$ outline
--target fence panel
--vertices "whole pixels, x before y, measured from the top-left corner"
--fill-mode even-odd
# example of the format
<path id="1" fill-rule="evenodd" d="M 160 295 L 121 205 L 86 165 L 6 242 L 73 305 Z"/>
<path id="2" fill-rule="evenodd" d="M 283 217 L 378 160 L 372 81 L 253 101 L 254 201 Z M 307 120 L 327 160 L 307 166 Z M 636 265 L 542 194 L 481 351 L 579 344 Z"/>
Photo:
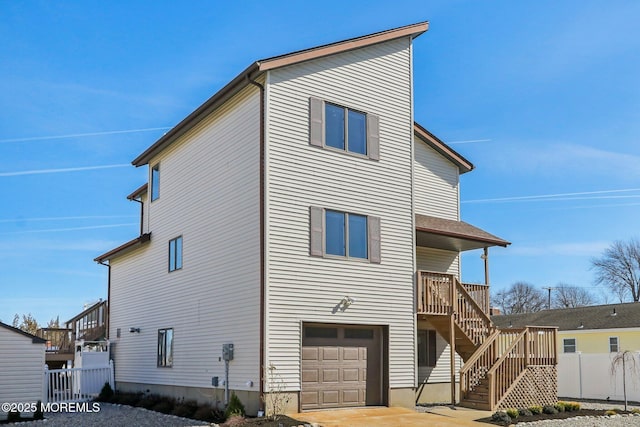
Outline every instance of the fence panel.
<path id="1" fill-rule="evenodd" d="M 105 383 L 109 383 L 113 390 L 114 387 L 113 362 L 109 360 L 109 365 L 101 367 L 61 369 L 50 370 L 45 366 L 43 402 L 76 402 L 87 401 L 97 397 Z"/>

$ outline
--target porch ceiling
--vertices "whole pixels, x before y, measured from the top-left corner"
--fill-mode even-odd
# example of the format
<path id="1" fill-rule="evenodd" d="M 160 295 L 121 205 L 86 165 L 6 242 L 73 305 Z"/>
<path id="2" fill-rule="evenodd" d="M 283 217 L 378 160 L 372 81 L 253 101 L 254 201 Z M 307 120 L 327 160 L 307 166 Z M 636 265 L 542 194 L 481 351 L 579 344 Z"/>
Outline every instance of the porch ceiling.
<path id="1" fill-rule="evenodd" d="M 465 222 L 452 220 L 417 214 L 415 215 L 416 241 L 417 246 L 427 247 L 455 251 L 464 251 L 494 246 L 499 246 L 506 247 L 511 243 Z"/>

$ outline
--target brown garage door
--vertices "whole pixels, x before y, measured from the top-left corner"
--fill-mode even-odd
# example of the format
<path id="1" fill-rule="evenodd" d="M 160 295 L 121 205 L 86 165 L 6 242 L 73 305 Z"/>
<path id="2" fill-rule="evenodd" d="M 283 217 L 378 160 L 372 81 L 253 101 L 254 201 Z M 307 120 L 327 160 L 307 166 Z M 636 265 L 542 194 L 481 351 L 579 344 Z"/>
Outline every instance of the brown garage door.
<path id="1" fill-rule="evenodd" d="M 382 404 L 381 357 L 381 328 L 376 327 L 325 325 L 304 325 L 302 353 L 302 378 L 301 409 L 306 410 L 310 409 L 378 405 Z"/>

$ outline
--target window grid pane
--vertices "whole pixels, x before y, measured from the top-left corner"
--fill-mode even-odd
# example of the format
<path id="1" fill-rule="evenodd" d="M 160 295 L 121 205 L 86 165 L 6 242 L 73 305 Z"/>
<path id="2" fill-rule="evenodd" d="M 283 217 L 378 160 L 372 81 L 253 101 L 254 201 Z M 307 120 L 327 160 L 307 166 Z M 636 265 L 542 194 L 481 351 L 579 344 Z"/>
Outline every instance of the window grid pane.
<path id="1" fill-rule="evenodd" d="M 174 271 L 176 268 L 175 262 L 176 248 L 175 240 L 171 240 L 169 243 L 169 271 Z"/>
<path id="2" fill-rule="evenodd" d="M 564 353 L 575 353 L 576 351 L 576 344 L 575 339 L 564 339 L 563 342 L 563 347 Z"/>
<path id="3" fill-rule="evenodd" d="M 367 248 L 368 250 L 367 239 L 367 220 L 366 216 L 351 214 L 348 215 L 349 221 L 349 250 L 348 255 L 351 257 L 368 259 Z"/>
<path id="4" fill-rule="evenodd" d="M 619 350 L 618 342 L 618 338 L 616 337 L 611 337 L 610 336 L 609 341 L 610 352 L 615 352 L 616 354 Z"/>
<path id="5" fill-rule="evenodd" d="M 345 227 L 345 214 L 340 212 L 327 210 L 325 213 L 325 241 L 326 253 L 331 255 L 346 256 Z"/>
<path id="6" fill-rule="evenodd" d="M 345 150 L 345 109 L 328 103 L 325 103 L 325 145 L 342 150 Z"/>
<path id="7" fill-rule="evenodd" d="M 176 269 L 181 269 L 182 267 L 182 237 L 180 237 L 176 239 L 176 262 L 175 260 Z"/>
<path id="8" fill-rule="evenodd" d="M 356 111 L 348 110 L 348 134 L 347 143 L 348 151 L 365 155 L 367 154 L 366 133 L 366 115 Z"/>

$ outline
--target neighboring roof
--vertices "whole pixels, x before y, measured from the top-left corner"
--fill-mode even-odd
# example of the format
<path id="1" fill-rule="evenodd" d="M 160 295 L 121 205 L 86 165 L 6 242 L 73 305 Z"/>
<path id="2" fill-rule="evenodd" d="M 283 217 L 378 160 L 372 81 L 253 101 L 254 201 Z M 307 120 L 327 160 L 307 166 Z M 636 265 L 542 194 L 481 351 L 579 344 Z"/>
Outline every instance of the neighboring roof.
<path id="1" fill-rule="evenodd" d="M 463 221 L 458 221 L 417 214 L 415 216 L 415 226 L 417 234 L 417 242 L 418 246 L 424 246 L 450 250 L 463 251 L 493 246 L 500 246 L 505 247 L 511 244 L 511 243 Z"/>
<path id="2" fill-rule="evenodd" d="M 135 166 L 141 166 L 147 164 L 153 156 L 164 149 L 185 133 L 201 120 L 249 84 L 259 75 L 268 70 L 291 65 L 376 44 L 404 37 L 410 36 L 414 38 L 427 31 L 429 26 L 427 21 L 414 24 L 316 47 L 256 61 L 247 68 L 190 114 L 131 162 Z"/>
<path id="3" fill-rule="evenodd" d="M 149 241 L 151 237 L 151 233 L 142 234 L 142 235 L 128 242 L 127 242 L 120 246 L 101 255 L 94 259 L 95 262 L 101 263 L 114 257 L 120 255 L 141 245 Z"/>
<path id="4" fill-rule="evenodd" d="M 559 331 L 570 330 L 593 330 L 602 329 L 633 328 L 640 327 L 640 303 L 625 303 L 560 309 L 545 310 L 533 313 L 491 316 L 492 321 L 500 328 L 529 326 L 533 325 L 542 326 L 557 326 Z"/>
<path id="5" fill-rule="evenodd" d="M 38 344 L 42 344 L 46 343 L 46 340 L 42 338 L 36 336 L 4 323 L 0 322 L 0 327 L 3 327 L 9 330 L 17 333 L 32 339 L 32 342 Z"/>
<path id="6" fill-rule="evenodd" d="M 416 122 L 414 122 L 414 132 L 418 137 L 458 167 L 461 174 L 469 172 L 475 168 L 473 164 L 442 141 L 426 129 Z"/>
<path id="7" fill-rule="evenodd" d="M 148 188 L 148 184 L 146 183 L 145 183 L 135 190 L 130 194 L 127 197 L 128 200 L 135 200 L 139 198 L 143 194 L 147 193 Z"/>

